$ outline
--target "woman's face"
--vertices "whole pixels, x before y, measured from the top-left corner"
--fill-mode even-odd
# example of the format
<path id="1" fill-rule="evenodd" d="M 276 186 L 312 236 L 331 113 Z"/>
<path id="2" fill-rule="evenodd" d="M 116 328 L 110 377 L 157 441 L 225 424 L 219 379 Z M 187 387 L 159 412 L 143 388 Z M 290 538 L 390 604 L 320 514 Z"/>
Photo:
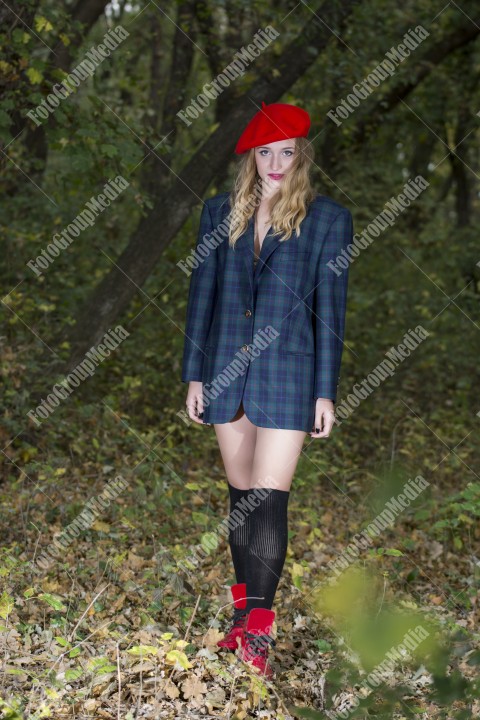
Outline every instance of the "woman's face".
<path id="1" fill-rule="evenodd" d="M 294 160 L 296 144 L 295 143 L 295 138 L 273 142 L 262 146 L 255 147 L 255 155 L 257 171 L 262 180 L 263 185 L 274 190 L 278 189 L 284 177 L 288 172 Z"/>

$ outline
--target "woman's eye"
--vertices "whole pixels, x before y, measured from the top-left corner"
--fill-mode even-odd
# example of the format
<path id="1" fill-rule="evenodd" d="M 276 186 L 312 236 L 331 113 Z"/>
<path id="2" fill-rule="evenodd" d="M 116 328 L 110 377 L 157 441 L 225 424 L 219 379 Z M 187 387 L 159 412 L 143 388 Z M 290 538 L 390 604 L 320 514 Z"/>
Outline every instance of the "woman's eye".
<path id="1" fill-rule="evenodd" d="M 264 153 L 267 153 L 267 155 L 269 151 L 265 150 L 262 150 L 258 153 L 263 157 L 264 157 Z M 289 158 L 292 154 L 293 156 L 293 151 L 289 150 L 286 150 L 285 153 L 288 153 L 287 157 L 288 156 Z"/>

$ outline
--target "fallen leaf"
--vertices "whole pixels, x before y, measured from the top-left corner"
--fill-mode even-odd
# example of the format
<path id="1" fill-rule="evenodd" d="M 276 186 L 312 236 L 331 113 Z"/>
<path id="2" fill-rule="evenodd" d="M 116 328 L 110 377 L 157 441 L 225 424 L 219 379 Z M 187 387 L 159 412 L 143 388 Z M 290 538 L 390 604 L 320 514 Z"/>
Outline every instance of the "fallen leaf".
<path id="1" fill-rule="evenodd" d="M 186 699 L 194 699 L 197 703 L 201 701 L 203 696 L 207 691 L 207 687 L 205 683 L 201 682 L 197 676 L 194 675 L 187 678 L 181 687 L 184 695 Z"/>

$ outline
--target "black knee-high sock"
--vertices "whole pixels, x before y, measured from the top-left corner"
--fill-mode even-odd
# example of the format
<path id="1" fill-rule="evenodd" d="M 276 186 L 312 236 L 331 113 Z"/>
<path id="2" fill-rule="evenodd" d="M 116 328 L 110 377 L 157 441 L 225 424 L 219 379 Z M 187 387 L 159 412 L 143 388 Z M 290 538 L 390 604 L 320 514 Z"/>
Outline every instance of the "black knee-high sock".
<path id="1" fill-rule="evenodd" d="M 245 518 L 245 522 L 241 524 L 233 517 L 229 532 L 229 542 L 237 583 L 245 583 L 248 558 L 248 549 L 251 521 L 251 513 L 242 509 L 241 513 Z M 251 491 L 249 489 L 243 490 L 235 487 L 228 483 L 230 498 L 230 514 L 234 510 L 236 503 L 247 497 Z"/>
<path id="2" fill-rule="evenodd" d="M 255 494 L 258 501 L 258 505 L 253 512 L 250 536 L 247 571 L 246 575 L 247 591 L 247 611 L 259 607 L 271 609 L 284 564 L 288 545 L 288 509 L 289 491 L 284 491 L 265 488 L 255 488 L 249 491 Z"/>

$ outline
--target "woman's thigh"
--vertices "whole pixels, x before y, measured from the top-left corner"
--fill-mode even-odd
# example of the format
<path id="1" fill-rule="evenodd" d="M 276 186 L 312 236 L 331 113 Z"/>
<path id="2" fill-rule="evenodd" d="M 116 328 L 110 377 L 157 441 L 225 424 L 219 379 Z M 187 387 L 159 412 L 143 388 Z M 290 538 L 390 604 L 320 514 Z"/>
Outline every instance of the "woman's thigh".
<path id="1" fill-rule="evenodd" d="M 250 487 L 267 487 L 278 490 L 289 491 L 307 433 L 305 431 L 282 429 L 276 429 L 257 427 L 257 434 Z"/>
<path id="2" fill-rule="evenodd" d="M 237 413 L 231 422 L 213 425 L 215 430 L 228 481 L 233 486 L 242 489 L 249 489 L 251 482 L 252 469 L 255 450 L 256 436 L 258 428 L 250 422 L 244 411 L 242 402 Z"/>
<path id="3" fill-rule="evenodd" d="M 236 415 L 230 423 L 214 424 L 217 439 L 229 483 L 237 488 L 246 489 L 254 487 L 267 487 L 289 491 L 306 435 L 306 431 L 275 429 L 258 427 L 251 423 L 244 411 L 242 402 Z"/>

